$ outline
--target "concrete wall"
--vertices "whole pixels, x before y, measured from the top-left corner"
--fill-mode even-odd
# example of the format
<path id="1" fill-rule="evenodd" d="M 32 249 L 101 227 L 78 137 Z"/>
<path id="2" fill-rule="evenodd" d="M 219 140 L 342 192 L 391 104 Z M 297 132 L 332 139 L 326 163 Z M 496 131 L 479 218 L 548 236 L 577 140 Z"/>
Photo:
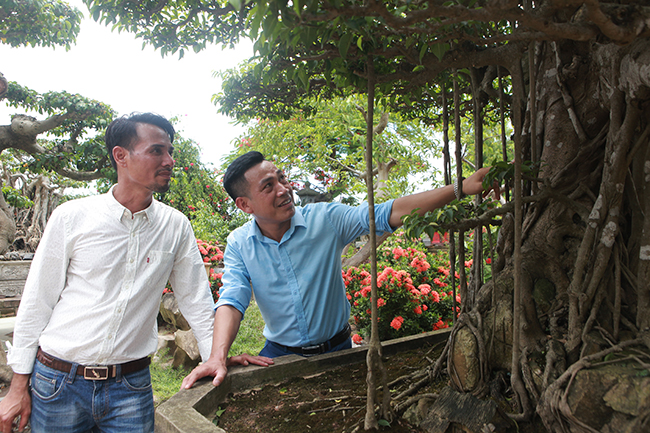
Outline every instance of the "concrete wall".
<path id="1" fill-rule="evenodd" d="M 307 358 L 296 355 L 283 356 L 275 359 L 275 364 L 269 367 L 249 366 L 245 367 L 239 366 L 231 368 L 225 381 L 218 388 L 213 386 L 210 379 L 200 380 L 192 389 L 180 391 L 171 398 L 157 407 L 155 418 L 155 433 L 227 433 L 222 429 L 216 426 L 211 421 L 220 403 L 225 402 L 229 393 L 242 392 L 264 385 L 278 383 L 293 377 L 303 376 L 329 370 L 337 367 L 365 362 L 366 358 L 367 345 L 346 350 Z M 434 344 L 446 341 L 449 337 L 449 329 L 417 335 L 383 342 L 383 352 L 387 355 L 420 347 L 424 343 Z"/>

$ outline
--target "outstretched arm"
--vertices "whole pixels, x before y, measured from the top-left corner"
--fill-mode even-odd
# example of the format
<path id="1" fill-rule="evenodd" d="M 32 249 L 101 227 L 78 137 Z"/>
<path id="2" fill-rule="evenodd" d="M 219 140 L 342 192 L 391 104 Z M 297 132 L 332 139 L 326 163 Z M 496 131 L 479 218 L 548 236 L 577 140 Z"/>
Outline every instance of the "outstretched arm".
<path id="1" fill-rule="evenodd" d="M 396 228 L 402 225 L 401 219 L 404 215 L 408 215 L 415 209 L 419 209 L 418 214 L 422 215 L 428 212 L 442 207 L 449 203 L 455 198 L 453 185 L 448 185 L 443 187 L 398 198 L 393 203 L 391 215 L 389 220 L 390 226 Z M 491 167 L 485 167 L 478 170 L 468 178 L 463 180 L 463 193 L 467 195 L 472 195 L 477 194 L 483 191 L 482 182 Z"/>
<path id="2" fill-rule="evenodd" d="M 215 314 L 214 330 L 212 347 L 210 357 L 203 363 L 195 368 L 189 375 L 185 377 L 181 385 L 183 389 L 190 389 L 196 381 L 207 376 L 214 376 L 213 385 L 217 386 L 221 384 L 227 375 L 227 367 L 238 364 L 242 365 L 257 364 L 255 365 L 267 366 L 273 364 L 273 360 L 267 357 L 253 356 L 246 354 L 228 358 L 228 352 L 237 335 L 242 317 L 242 315 L 236 308 L 226 305 L 218 308 Z"/>

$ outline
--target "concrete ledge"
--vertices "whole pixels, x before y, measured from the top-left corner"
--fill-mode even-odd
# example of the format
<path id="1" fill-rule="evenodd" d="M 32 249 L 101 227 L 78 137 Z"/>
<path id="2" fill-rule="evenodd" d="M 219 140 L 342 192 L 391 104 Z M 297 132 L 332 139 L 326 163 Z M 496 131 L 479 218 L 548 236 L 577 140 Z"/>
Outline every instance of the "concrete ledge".
<path id="1" fill-rule="evenodd" d="M 266 385 L 278 383 L 293 377 L 310 375 L 337 367 L 365 362 L 367 346 L 362 346 L 343 351 L 306 358 L 295 355 L 276 358 L 273 366 L 266 367 L 252 366 L 239 366 L 231 368 L 223 384 L 215 388 L 209 378 L 199 381 L 192 389 L 180 391 L 158 407 L 155 416 L 155 433 L 226 433 L 223 429 L 216 426 L 211 422 L 220 404 L 226 401 L 229 394 L 243 392 Z M 450 331 L 446 329 L 382 342 L 385 356 L 420 347 L 425 344 L 435 344 L 447 341 Z"/>

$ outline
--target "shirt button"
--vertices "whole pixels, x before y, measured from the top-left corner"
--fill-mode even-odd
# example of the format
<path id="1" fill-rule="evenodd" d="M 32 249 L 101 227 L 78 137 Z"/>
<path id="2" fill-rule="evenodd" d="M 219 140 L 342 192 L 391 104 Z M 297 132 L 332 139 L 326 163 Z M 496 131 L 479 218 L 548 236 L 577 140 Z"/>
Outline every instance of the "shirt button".
<path id="1" fill-rule="evenodd" d="M 130 263 L 133 263 L 134 261 L 134 260 L 132 257 L 130 260 Z"/>

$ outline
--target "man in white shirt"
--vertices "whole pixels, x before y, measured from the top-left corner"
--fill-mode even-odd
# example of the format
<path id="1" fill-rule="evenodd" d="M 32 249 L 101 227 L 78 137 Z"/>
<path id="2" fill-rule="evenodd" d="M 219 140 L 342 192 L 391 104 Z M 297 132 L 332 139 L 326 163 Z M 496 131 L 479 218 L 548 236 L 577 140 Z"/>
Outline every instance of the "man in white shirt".
<path id="1" fill-rule="evenodd" d="M 189 221 L 182 213 L 153 199 L 153 193 L 168 191 L 174 161 L 172 157 L 174 129 L 166 119 L 150 112 L 117 119 L 106 130 L 106 143 L 111 160 L 118 173 L 118 183 L 106 194 L 70 201 L 58 207 L 51 216 L 31 266 L 16 320 L 13 346 L 7 358 L 15 373 L 9 392 L 0 404 L 0 433 L 9 433 L 17 416 L 21 416 L 18 427 L 21 432 L 30 418 L 32 432 L 153 432 L 154 410 L 149 370 L 150 356 L 157 347 L 157 316 L 161 294 L 167 281 L 171 283 L 181 310 L 194 331 L 203 361 L 210 357 L 214 316 L 209 284 Z M 269 365 L 270 359 L 244 355 L 231 359 L 229 363 Z"/>

